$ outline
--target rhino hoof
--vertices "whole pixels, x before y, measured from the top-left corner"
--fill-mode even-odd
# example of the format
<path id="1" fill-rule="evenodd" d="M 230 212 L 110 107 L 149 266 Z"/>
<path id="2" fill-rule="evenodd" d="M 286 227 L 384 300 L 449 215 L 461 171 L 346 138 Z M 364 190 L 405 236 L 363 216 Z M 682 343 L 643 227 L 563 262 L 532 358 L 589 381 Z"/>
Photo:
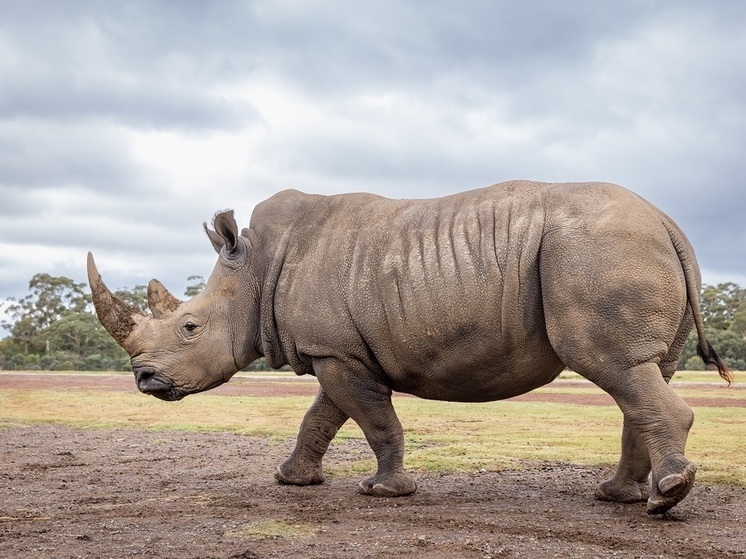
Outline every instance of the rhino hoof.
<path id="1" fill-rule="evenodd" d="M 649 497 L 650 492 L 649 483 L 644 483 L 633 481 L 622 483 L 616 482 L 613 478 L 600 484 L 597 489 L 595 494 L 596 500 L 624 503 L 633 503 L 646 501 Z"/>
<path id="2" fill-rule="evenodd" d="M 693 485 L 697 468 L 695 464 L 689 463 L 682 473 L 672 474 L 665 477 L 658 482 L 658 489 L 661 495 L 657 495 L 648 500 L 647 511 L 648 514 L 663 514 L 683 499 L 689 492 Z"/>
<path id="3" fill-rule="evenodd" d="M 394 497 L 410 495 L 416 491 L 417 485 L 413 477 L 403 471 L 399 473 L 390 475 L 377 475 L 372 478 L 366 479 L 359 484 L 358 492 L 361 494 L 382 497 Z"/>
<path id="4" fill-rule="evenodd" d="M 289 485 L 297 485 L 301 486 L 322 484 L 325 480 L 325 476 L 320 470 L 316 471 L 307 472 L 289 471 L 281 465 L 276 470 L 274 476 L 279 483 Z"/>

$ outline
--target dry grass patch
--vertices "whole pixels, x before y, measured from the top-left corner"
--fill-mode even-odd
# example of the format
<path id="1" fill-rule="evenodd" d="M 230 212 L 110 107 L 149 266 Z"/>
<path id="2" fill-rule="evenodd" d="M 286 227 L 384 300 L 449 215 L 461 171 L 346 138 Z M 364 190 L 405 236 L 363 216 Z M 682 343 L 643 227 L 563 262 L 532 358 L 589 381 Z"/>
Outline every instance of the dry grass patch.
<path id="1" fill-rule="evenodd" d="M 298 522 L 289 522 L 281 520 L 264 520 L 266 521 L 255 522 L 247 524 L 235 530 L 228 531 L 225 535 L 230 538 L 247 539 L 260 539 L 283 538 L 288 539 L 309 538 L 314 536 L 322 529 L 321 525 Z"/>

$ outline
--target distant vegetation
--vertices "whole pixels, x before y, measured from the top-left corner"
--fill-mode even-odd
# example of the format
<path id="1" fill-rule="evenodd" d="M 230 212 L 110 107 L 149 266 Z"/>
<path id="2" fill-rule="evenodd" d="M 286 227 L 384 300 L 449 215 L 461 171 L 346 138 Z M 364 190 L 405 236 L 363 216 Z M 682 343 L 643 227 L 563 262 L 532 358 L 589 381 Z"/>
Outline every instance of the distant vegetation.
<path id="1" fill-rule="evenodd" d="M 701 304 L 708 339 L 731 369 L 741 371 L 746 370 L 746 290 L 735 283 L 729 282 L 719 284 L 715 286 L 704 285 L 702 289 Z M 679 370 L 704 370 L 705 366 L 696 354 L 697 337 L 694 331 L 689 337 L 679 362 Z"/>
<path id="2" fill-rule="evenodd" d="M 0 342 L 0 370 L 130 370 L 128 356 L 101 327 L 93 311 L 86 283 L 76 283 L 69 278 L 37 273 L 29 282 L 29 293 L 20 300 L 7 300 L 5 306 L 9 319 L 1 324 L 11 334 Z M 735 283 L 723 283 L 716 286 L 704 285 L 702 291 L 702 308 L 709 340 L 730 367 L 736 370 L 746 370 L 746 290 Z M 696 336 L 690 335 L 679 364 L 680 369 L 701 370 L 705 367 L 696 355 Z M 143 310 L 147 309 L 147 288 L 141 284 L 131 289 L 122 289 L 116 292 L 117 296 Z M 188 298 L 198 294 L 205 285 L 201 276 L 190 276 L 185 294 Z M 267 364 L 261 359 L 249 366 L 249 370 L 267 370 Z"/>

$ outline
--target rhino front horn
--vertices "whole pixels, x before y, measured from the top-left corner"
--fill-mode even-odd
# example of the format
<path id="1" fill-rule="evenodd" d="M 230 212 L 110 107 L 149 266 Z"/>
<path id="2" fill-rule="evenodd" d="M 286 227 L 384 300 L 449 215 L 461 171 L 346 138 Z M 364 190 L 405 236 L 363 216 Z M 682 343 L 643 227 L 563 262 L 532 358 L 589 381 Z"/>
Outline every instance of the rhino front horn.
<path id="1" fill-rule="evenodd" d="M 115 296 L 107 287 L 97 269 L 92 253 L 88 252 L 87 267 L 89 284 L 91 289 L 93 303 L 99 320 L 103 326 L 119 345 L 129 352 L 125 342 L 139 321 L 146 317 L 145 313 Z"/>

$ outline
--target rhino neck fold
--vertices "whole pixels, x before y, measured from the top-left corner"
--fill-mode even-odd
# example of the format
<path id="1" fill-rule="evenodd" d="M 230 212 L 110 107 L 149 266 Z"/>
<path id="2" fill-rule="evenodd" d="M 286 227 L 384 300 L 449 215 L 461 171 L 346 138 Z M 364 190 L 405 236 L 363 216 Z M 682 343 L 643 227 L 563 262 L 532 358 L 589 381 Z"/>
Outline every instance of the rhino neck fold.
<path id="1" fill-rule="evenodd" d="M 274 253 L 268 255 L 268 262 L 265 268 L 264 279 L 260 296 L 260 306 L 257 342 L 257 351 L 264 356 L 270 367 L 277 369 L 288 364 L 288 359 L 282 346 L 275 317 L 275 299 L 277 287 L 284 263 L 286 250 L 289 240 L 289 233 L 285 233 L 281 238 L 278 246 Z"/>

